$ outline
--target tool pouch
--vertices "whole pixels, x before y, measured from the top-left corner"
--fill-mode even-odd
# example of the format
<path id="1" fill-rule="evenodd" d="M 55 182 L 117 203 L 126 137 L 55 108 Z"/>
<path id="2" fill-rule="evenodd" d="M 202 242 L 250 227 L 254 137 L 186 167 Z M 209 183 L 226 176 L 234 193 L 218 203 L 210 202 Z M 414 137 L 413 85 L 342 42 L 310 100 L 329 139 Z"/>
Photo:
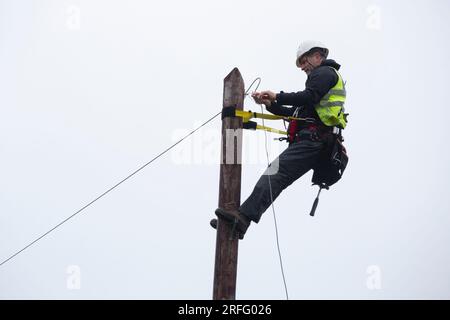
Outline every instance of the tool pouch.
<path id="1" fill-rule="evenodd" d="M 326 139 L 326 145 L 318 163 L 314 168 L 314 171 L 312 179 L 312 183 L 321 186 L 323 185 L 328 187 L 340 180 L 345 170 L 348 163 L 348 157 L 346 149 L 342 143 L 342 138 L 338 135 L 330 134 Z"/>

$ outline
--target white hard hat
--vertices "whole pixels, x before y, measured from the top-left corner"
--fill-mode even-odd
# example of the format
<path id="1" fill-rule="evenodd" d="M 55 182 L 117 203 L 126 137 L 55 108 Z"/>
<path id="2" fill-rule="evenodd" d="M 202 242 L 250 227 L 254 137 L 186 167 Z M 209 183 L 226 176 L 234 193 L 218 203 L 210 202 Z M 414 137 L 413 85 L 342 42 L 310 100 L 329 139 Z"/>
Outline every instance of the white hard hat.
<path id="1" fill-rule="evenodd" d="M 318 41 L 312 40 L 307 40 L 300 44 L 298 48 L 297 53 L 296 63 L 297 67 L 300 67 L 299 62 L 300 58 L 305 54 L 309 52 L 311 49 L 315 48 L 319 48 L 325 50 L 325 56 L 327 56 L 329 51 L 324 44 Z"/>

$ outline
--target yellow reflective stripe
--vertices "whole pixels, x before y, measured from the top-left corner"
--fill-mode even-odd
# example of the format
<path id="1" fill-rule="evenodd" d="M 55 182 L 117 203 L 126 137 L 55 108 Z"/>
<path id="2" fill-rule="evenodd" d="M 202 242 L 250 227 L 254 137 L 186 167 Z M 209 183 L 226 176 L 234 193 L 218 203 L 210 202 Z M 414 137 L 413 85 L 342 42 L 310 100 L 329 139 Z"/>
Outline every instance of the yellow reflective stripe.
<path id="1" fill-rule="evenodd" d="M 344 89 L 330 89 L 328 92 L 329 95 L 335 95 L 344 96 L 345 98 L 346 94 L 346 90 Z"/>
<path id="2" fill-rule="evenodd" d="M 339 98 L 344 99 L 346 98 L 346 94 L 339 94 L 331 93 L 327 93 L 327 94 L 323 96 L 321 100 L 327 100 L 331 98 Z"/>
<path id="3" fill-rule="evenodd" d="M 344 101 L 321 101 L 320 104 L 320 106 L 325 107 L 333 107 L 338 106 L 342 107 L 344 105 Z"/>

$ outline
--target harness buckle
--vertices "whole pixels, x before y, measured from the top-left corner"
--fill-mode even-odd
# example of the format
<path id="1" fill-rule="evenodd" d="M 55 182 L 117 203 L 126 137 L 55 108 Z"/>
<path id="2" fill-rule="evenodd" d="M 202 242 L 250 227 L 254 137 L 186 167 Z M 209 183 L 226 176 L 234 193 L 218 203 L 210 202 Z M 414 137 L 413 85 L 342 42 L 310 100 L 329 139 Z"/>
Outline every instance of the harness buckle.
<path id="1" fill-rule="evenodd" d="M 332 134 L 339 135 L 341 134 L 341 128 L 335 126 L 333 127 L 332 128 Z"/>

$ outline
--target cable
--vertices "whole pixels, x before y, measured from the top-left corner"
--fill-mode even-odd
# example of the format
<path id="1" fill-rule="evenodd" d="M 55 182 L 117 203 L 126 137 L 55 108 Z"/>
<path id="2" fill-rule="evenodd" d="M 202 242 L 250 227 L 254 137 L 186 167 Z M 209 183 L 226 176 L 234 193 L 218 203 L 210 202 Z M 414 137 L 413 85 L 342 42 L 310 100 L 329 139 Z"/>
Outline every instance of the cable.
<path id="1" fill-rule="evenodd" d="M 61 222 L 39 237 L 30 243 L 20 250 L 15 253 L 5 260 L 0 263 L 0 267 L 1 266 L 25 250 L 41 239 L 78 214 L 110 192 L 143 169 L 164 154 L 205 125 L 220 115 L 222 111 L 221 111 L 215 115 L 198 127 L 163 151 L 151 160 L 146 163 L 116 184 L 87 204 L 70 216 Z"/>
<path id="2" fill-rule="evenodd" d="M 198 127 L 163 151 L 151 160 L 143 165 L 116 184 L 87 204 L 67 218 L 43 234 L 21 249 L 0 263 L 0 267 L 28 248 L 41 239 L 71 219 L 94 203 L 113 190 L 130 178 L 146 167 L 154 161 L 177 145 L 185 139 L 197 131 L 215 118 L 223 112 L 221 111 L 215 115 Z M 255 90 L 259 87 L 261 80 L 260 78 L 256 78 L 245 92 L 244 95 L 244 100 L 255 81 L 260 80 Z"/>
<path id="3" fill-rule="evenodd" d="M 251 84 L 248 88 L 244 94 L 244 100 L 248 94 L 248 93 L 253 85 L 256 81 L 259 81 L 254 91 L 254 92 L 257 91 L 261 82 L 261 78 L 259 77 L 257 77 Z"/>
<path id="4" fill-rule="evenodd" d="M 271 204 L 273 215 L 275 228 L 276 238 L 277 248 L 279 257 L 281 273 L 282 273 L 282 277 L 284 285 L 286 297 L 287 300 L 289 300 L 288 288 L 287 287 L 284 270 L 283 265 L 282 257 L 280 248 L 278 231 L 277 222 L 272 192 L 272 188 L 270 176 L 270 172 L 269 171 L 267 177 L 268 175 L 269 188 L 271 200 Z M 265 135 L 265 145 L 267 161 L 268 165 L 268 170 L 270 167 L 269 156 L 268 152 L 267 139 L 267 133 L 268 132 L 264 131 Z M 261 109 L 261 113 L 264 113 L 262 105 L 260 104 Z M 264 119 L 262 119 L 263 126 L 265 125 L 264 123 Z"/>

